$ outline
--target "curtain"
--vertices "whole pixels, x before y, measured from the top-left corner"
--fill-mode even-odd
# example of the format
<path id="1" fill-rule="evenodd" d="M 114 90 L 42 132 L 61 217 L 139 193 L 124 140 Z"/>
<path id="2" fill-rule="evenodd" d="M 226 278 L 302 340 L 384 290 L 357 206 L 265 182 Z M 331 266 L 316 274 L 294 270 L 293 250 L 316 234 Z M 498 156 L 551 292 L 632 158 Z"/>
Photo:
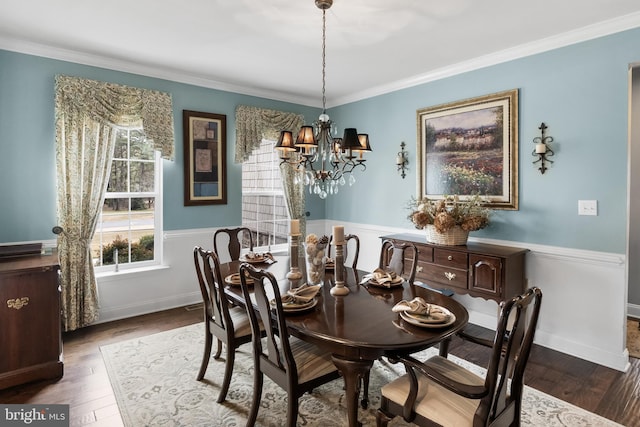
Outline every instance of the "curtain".
<path id="1" fill-rule="evenodd" d="M 90 246 L 108 182 L 115 143 L 114 126 L 143 126 L 146 134 L 165 159 L 173 159 L 174 146 L 172 105 L 170 94 L 66 76 L 56 76 L 55 87 L 55 108 L 57 187 L 57 207 L 58 223 L 64 230 L 57 241 L 61 268 L 62 314 L 64 331 L 74 330 L 94 322 L 98 317 L 98 297 Z"/>
<path id="2" fill-rule="evenodd" d="M 247 159 L 253 150 L 260 145 L 262 139 L 278 140 L 280 130 L 287 130 L 295 133 L 304 123 L 304 115 L 241 105 L 236 108 L 236 143 L 235 162 L 240 163 Z M 283 164 L 280 168 L 287 206 L 291 219 L 300 219 L 300 228 L 302 235 L 306 236 L 306 223 L 304 214 L 305 204 L 305 196 L 303 180 L 294 185 L 294 178 L 297 170 Z"/>

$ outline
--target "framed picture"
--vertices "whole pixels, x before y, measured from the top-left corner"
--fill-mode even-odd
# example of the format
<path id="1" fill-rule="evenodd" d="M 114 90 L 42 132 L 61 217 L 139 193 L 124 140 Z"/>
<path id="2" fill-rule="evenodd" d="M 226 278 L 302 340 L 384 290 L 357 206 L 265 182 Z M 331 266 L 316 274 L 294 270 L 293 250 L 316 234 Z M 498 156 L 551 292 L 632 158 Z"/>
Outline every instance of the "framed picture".
<path id="1" fill-rule="evenodd" d="M 518 210 L 518 88 L 507 91 L 451 103 L 421 109 L 417 111 L 417 127 L 418 139 L 417 143 L 418 171 L 417 196 L 421 198 L 440 199 L 447 195 L 458 195 L 463 200 L 477 194 L 490 201 L 488 206 L 495 209 Z"/>
<path id="2" fill-rule="evenodd" d="M 226 115 L 183 110 L 184 148 L 184 206 L 200 205 L 227 204 L 226 185 Z"/>

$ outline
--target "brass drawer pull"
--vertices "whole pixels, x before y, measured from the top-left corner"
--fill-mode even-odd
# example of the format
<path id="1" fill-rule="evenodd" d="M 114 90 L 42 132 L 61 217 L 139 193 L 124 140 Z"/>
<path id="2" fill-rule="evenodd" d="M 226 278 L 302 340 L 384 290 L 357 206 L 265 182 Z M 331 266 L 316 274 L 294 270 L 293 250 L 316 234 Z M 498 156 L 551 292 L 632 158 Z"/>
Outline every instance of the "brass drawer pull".
<path id="1" fill-rule="evenodd" d="M 421 266 L 417 266 L 416 268 L 416 272 L 419 273 L 423 271 L 423 267 Z"/>
<path id="2" fill-rule="evenodd" d="M 450 261 L 454 260 L 453 259 L 453 256 L 451 255 L 450 255 L 446 258 Z"/>
<path id="3" fill-rule="evenodd" d="M 456 274 L 454 273 L 449 272 L 445 272 L 444 274 L 446 278 L 450 281 L 454 280 L 456 278 Z"/>
<path id="4" fill-rule="evenodd" d="M 27 305 L 28 305 L 29 301 L 29 297 L 20 297 L 22 298 L 11 299 L 7 300 L 7 304 L 8 308 L 13 308 L 17 310 L 18 310 Z"/>

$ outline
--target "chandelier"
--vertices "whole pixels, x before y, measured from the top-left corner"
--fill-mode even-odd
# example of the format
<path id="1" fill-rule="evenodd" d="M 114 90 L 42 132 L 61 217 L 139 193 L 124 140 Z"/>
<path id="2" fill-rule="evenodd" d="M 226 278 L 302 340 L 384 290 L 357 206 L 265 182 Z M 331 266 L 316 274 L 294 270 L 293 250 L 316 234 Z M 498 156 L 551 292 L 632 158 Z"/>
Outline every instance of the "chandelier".
<path id="1" fill-rule="evenodd" d="M 294 178 L 294 184 L 302 183 L 308 187 L 310 194 L 316 194 L 323 200 L 329 195 L 337 194 L 340 186 L 344 186 L 347 182 L 352 186 L 355 181 L 354 171 L 357 167 L 366 170 L 364 152 L 372 152 L 367 134 L 358 134 L 357 128 L 345 128 L 342 138 L 334 137 L 337 133 L 337 126 L 330 119 L 325 107 L 326 103 L 325 83 L 326 75 L 326 10 L 332 6 L 334 0 L 315 0 L 316 6 L 322 10 L 322 112 L 312 126 L 306 125 L 301 127 L 295 140 L 291 131 L 281 131 L 275 149 L 280 152 L 281 163 L 296 168 L 297 173 Z"/>

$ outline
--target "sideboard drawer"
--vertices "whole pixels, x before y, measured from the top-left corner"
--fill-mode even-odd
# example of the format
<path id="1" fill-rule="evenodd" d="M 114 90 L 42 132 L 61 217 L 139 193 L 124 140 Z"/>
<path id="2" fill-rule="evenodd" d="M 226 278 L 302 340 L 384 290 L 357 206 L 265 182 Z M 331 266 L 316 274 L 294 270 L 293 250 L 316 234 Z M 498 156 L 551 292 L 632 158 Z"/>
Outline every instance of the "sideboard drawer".
<path id="1" fill-rule="evenodd" d="M 432 264 L 430 264 L 428 268 L 423 269 L 418 277 L 428 282 L 436 282 L 448 286 L 466 289 L 468 277 L 467 274 L 467 270 L 453 268 Z"/>
<path id="2" fill-rule="evenodd" d="M 468 262 L 467 253 L 455 251 L 448 250 L 439 248 L 434 248 L 434 263 L 439 265 L 453 268 L 464 269 L 466 270 L 468 267 Z"/>

